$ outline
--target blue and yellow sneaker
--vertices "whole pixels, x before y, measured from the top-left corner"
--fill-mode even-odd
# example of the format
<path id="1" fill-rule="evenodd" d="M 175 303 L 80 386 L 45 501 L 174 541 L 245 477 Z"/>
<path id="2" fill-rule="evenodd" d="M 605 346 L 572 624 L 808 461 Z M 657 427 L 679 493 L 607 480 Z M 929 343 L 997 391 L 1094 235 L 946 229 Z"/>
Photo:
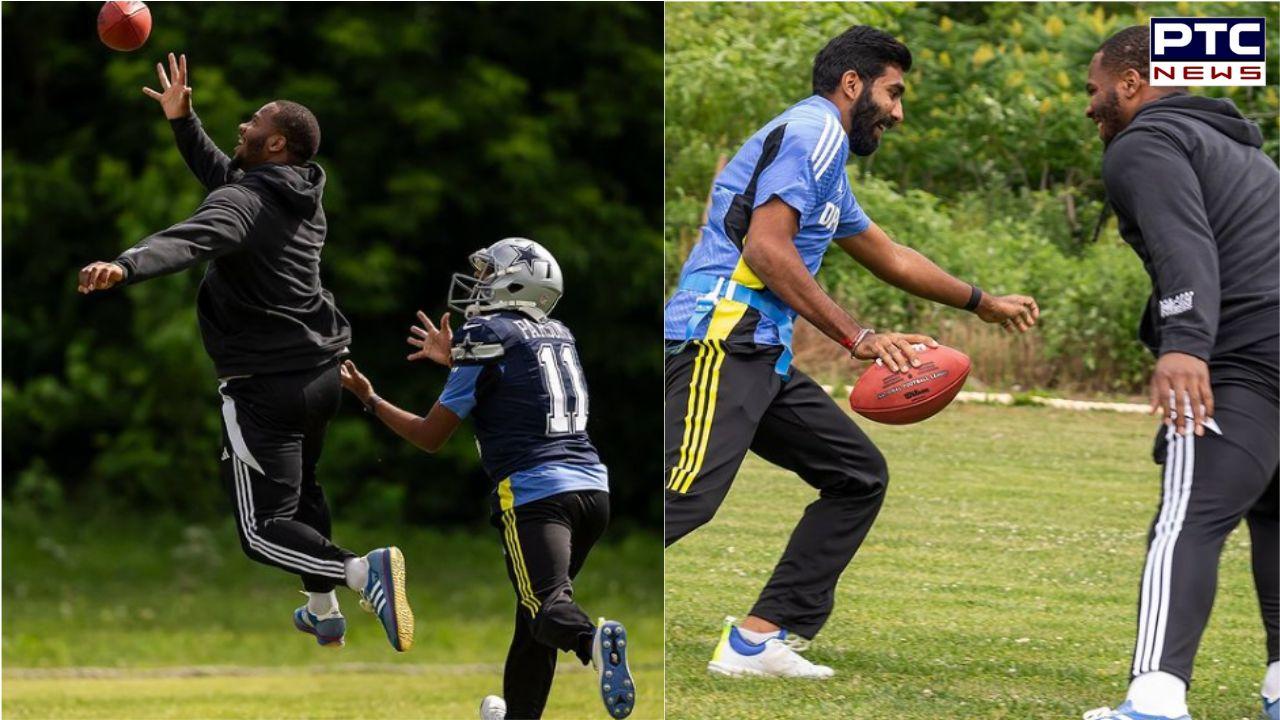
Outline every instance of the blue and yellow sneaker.
<path id="1" fill-rule="evenodd" d="M 361 592 L 361 606 L 378 617 L 393 648 L 404 653 L 412 647 L 414 636 L 414 617 L 407 599 L 405 584 L 405 565 L 403 555 L 397 547 L 392 546 L 375 550 L 365 556 L 369 566 L 368 577 L 365 587 Z"/>
<path id="2" fill-rule="evenodd" d="M 1264 695 L 1262 698 L 1262 720 L 1280 720 L 1280 698 L 1273 700 L 1268 700 Z"/>
<path id="3" fill-rule="evenodd" d="M 342 614 L 336 610 L 332 613 L 322 618 L 310 612 L 305 604 L 295 610 L 293 617 L 294 625 L 298 630 L 309 634 L 315 637 L 319 645 L 334 648 L 341 648 L 345 643 L 346 622 Z"/>
<path id="4" fill-rule="evenodd" d="M 1176 718 L 1146 714 L 1135 711 L 1130 701 L 1127 700 L 1114 710 L 1107 707 L 1098 708 L 1084 714 L 1083 720 L 1192 720 L 1190 715 L 1183 715 Z"/>
<path id="5" fill-rule="evenodd" d="M 592 647 L 592 660 L 599 679 L 601 696 L 607 712 L 613 718 L 627 718 L 635 708 L 635 688 L 627 659 L 627 631 L 621 623 L 599 618 Z"/>

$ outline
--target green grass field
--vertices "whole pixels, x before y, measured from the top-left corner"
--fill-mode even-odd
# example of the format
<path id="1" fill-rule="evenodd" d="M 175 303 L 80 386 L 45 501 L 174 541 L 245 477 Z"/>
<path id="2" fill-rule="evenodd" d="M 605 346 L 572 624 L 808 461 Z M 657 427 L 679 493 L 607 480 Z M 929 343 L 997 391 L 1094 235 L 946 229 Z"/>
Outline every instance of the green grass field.
<path id="1" fill-rule="evenodd" d="M 839 585 L 835 612 L 808 656 L 837 670 L 837 677 L 822 683 L 727 679 L 709 675 L 705 670 L 724 615 L 745 616 L 803 508 L 816 494 L 796 477 L 750 457 L 717 518 L 666 552 L 668 718 L 856 718 L 860 720 L 1070 719 L 1094 707 L 1121 702 L 1126 686 L 1147 528 L 1159 497 L 1159 471 L 1150 458 L 1155 427 L 1150 417 L 1041 408 L 958 405 L 919 426 L 897 428 L 860 421 L 889 459 L 891 482 L 887 500 L 873 530 Z M 1249 537 L 1242 525 L 1226 542 L 1215 610 L 1200 650 L 1189 701 L 1196 720 L 1255 720 L 1260 710 L 1257 695 L 1265 660 L 1261 622 L 1249 568 Z"/>
<path id="2" fill-rule="evenodd" d="M 475 718 L 481 697 L 501 693 L 501 671 L 516 603 L 503 569 L 497 533 L 445 534 L 419 529 L 372 532 L 339 526 L 337 540 L 357 549 L 395 542 L 406 554 L 411 599 L 417 618 L 416 645 L 406 654 L 392 652 L 376 619 L 360 610 L 353 593 L 338 591 L 349 624 L 346 648 L 325 650 L 291 627 L 291 611 L 303 601 L 295 581 L 282 572 L 254 564 L 241 555 L 230 521 L 214 527 L 184 527 L 171 520 L 41 524 L 7 507 L 3 534 L 3 714 L 7 718 Z M 627 624 L 632 636 L 632 663 L 640 692 L 635 717 L 653 719 L 663 716 L 661 546 L 657 536 L 639 534 L 595 548 L 576 586 L 576 596 L 588 612 L 615 617 Z M 592 675 L 568 655 L 561 655 L 561 667 L 546 714 L 548 718 L 605 718 Z"/>

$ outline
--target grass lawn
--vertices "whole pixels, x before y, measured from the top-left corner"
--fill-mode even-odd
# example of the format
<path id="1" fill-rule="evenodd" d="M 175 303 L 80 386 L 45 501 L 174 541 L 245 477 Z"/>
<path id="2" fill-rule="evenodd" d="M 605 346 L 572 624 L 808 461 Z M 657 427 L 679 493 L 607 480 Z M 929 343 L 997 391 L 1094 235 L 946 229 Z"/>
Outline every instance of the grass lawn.
<path id="1" fill-rule="evenodd" d="M 1159 497 L 1159 474 L 1150 458 L 1155 426 L 1148 417 L 1098 412 L 1070 412 L 1045 408 L 957 405 L 920 426 L 892 427 L 859 420 L 888 457 L 892 481 L 881 516 L 838 588 L 836 610 L 808 656 L 837 670 L 834 680 L 808 683 L 719 678 L 705 671 L 724 615 L 745 616 L 813 490 L 795 477 L 750 456 L 717 518 L 666 552 L 668 718 L 856 718 L 860 720 L 1066 719 L 1123 699 L 1135 627 L 1137 593 L 1145 554 L 1145 535 Z M 1259 714 L 1258 689 L 1265 661 L 1263 632 L 1249 566 L 1249 536 L 1243 525 L 1228 540 L 1222 560 L 1216 606 L 1201 647 L 1189 701 L 1196 720 L 1255 720 Z"/>
<path id="2" fill-rule="evenodd" d="M 3 714 L 18 718 L 474 718 L 483 695 L 501 693 L 501 672 L 516 602 L 504 571 L 497 532 L 443 534 L 422 529 L 371 531 L 338 526 L 336 539 L 357 550 L 394 542 L 406 552 L 410 598 L 417 617 L 416 645 L 406 654 L 392 652 L 376 619 L 360 610 L 353 593 L 338 591 L 349 624 L 346 648 L 326 650 L 292 628 L 291 613 L 304 600 L 295 581 L 282 572 L 253 563 L 242 556 L 230 521 L 211 527 L 185 527 L 170 519 L 41 523 L 7 508 L 3 532 Z M 623 620 L 633 637 L 631 662 L 640 692 L 635 718 L 661 718 L 663 706 L 661 552 L 657 535 L 636 535 L 595 548 L 576 585 L 576 596 L 588 612 Z M 570 655 L 561 655 L 561 672 L 552 691 L 547 718 L 605 717 L 593 679 Z"/>

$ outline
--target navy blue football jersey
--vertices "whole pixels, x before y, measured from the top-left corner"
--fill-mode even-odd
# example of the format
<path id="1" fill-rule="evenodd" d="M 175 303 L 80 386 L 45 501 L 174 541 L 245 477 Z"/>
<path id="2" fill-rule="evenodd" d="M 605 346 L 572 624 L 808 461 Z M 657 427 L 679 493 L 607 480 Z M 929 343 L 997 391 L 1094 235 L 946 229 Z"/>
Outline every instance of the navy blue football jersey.
<path id="1" fill-rule="evenodd" d="M 439 402 L 462 418 L 471 416 L 483 466 L 494 483 L 495 500 L 505 509 L 570 490 L 608 490 L 607 472 L 587 434 L 589 395 L 572 333 L 561 322 L 549 319 L 539 322 L 515 312 L 504 311 L 472 317 L 453 334 L 453 367 Z"/>

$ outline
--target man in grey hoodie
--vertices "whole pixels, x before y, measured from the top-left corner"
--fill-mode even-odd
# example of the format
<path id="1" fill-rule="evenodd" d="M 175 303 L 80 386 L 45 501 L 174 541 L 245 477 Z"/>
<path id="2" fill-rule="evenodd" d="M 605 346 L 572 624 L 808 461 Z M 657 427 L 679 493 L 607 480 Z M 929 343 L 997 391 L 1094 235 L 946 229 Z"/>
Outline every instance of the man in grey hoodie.
<path id="1" fill-rule="evenodd" d="M 294 612 L 294 626 L 328 647 L 343 645 L 346 626 L 333 589 L 343 583 L 360 594 L 364 605 L 377 615 L 394 649 L 404 652 L 413 644 L 413 616 L 405 596 L 403 555 L 397 547 L 379 548 L 362 557 L 331 542 L 330 511 L 315 474 L 327 428 L 339 407 L 341 395 L 339 363 L 350 341 L 350 326 L 320 282 L 319 265 L 328 227 L 321 202 L 326 173 L 312 159 L 319 147 L 320 128 L 313 114 L 300 104 L 281 100 L 266 104 L 238 128 L 241 139 L 231 158 L 216 148 L 192 110 L 186 59 L 169 54 L 169 74 L 157 63 L 161 91 L 142 89 L 160 104 L 171 124 L 183 160 L 210 193 L 190 218 L 140 241 L 111 262 L 93 262 L 80 270 L 78 288 L 84 294 L 143 281 L 209 261 L 196 299 L 203 344 L 215 364 L 222 401 L 223 445 L 220 460 L 221 476 L 233 503 L 242 548 L 250 558 L 300 576 L 310 600 Z"/>
<path id="2" fill-rule="evenodd" d="M 1227 536 L 1244 518 L 1251 533 L 1254 576 L 1266 633 L 1267 668 L 1261 690 L 1266 717 L 1280 719 L 1280 527 L 1277 489 L 1280 419 L 1280 170 L 1263 152 L 1259 127 L 1242 116 L 1231 101 L 1188 95 L 1183 88 L 1153 87 L 1148 82 L 1149 37 L 1145 25 L 1121 30 L 1102 45 L 1089 66 L 1087 116 L 1097 124 L 1104 144 L 1103 180 L 1123 238 L 1139 255 L 1153 283 L 1139 337 L 1158 359 L 1150 383 L 1150 401 L 1165 423 L 1156 437 L 1155 460 L 1164 467 L 1160 507 L 1149 534 L 1149 547 L 1141 585 L 1137 633 L 1128 698 L 1115 712 L 1104 708 L 1085 717 L 1154 720 L 1189 718 L 1186 699 L 1194 658 L 1213 603 L 1220 552 Z"/>

